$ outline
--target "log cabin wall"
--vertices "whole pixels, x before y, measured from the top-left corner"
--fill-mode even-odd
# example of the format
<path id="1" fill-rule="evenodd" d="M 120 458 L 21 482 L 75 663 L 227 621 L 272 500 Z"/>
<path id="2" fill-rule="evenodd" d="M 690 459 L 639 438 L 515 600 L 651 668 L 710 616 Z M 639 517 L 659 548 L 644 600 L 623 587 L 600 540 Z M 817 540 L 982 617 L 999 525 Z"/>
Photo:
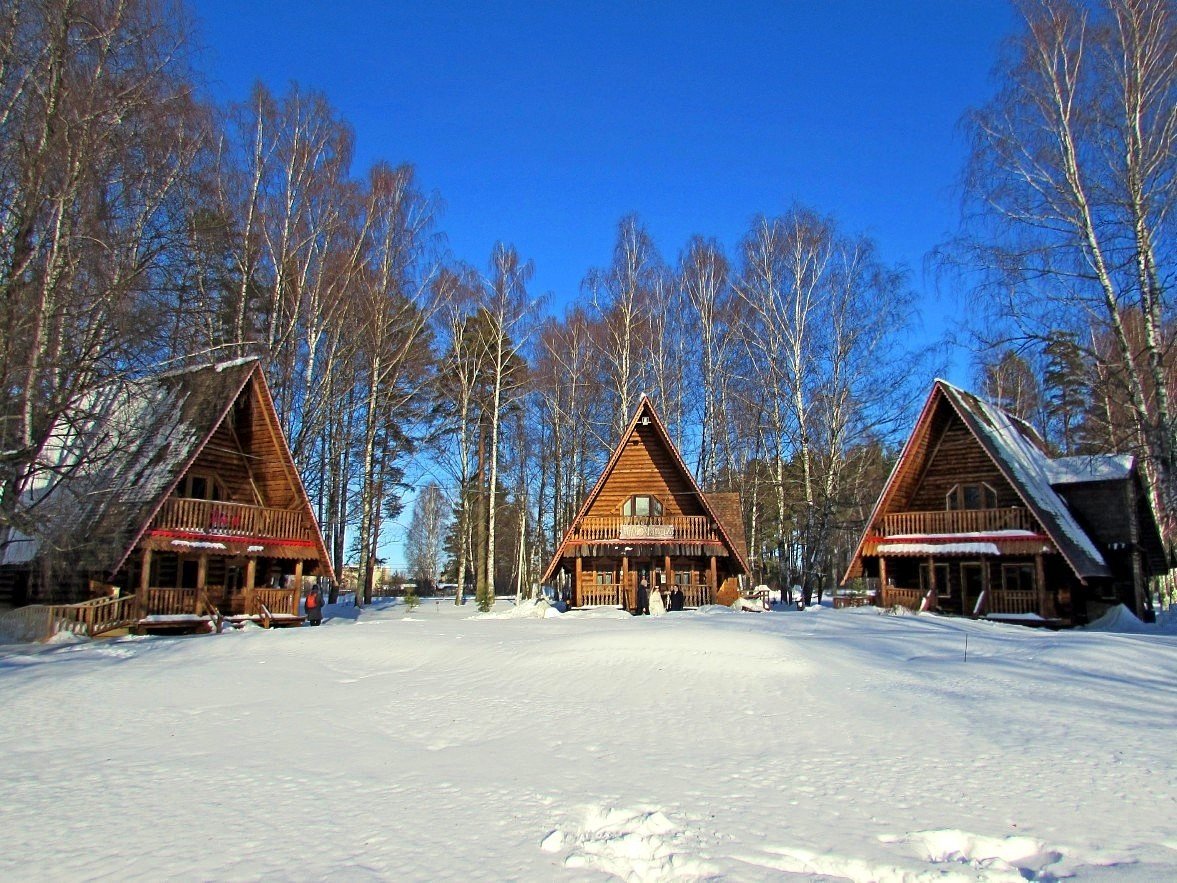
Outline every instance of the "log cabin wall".
<path id="1" fill-rule="evenodd" d="M 891 511 L 937 511 L 946 509 L 946 495 L 956 484 L 985 482 L 996 491 L 998 508 L 1024 505 L 1020 498 L 984 449 L 960 419 L 954 416 L 936 440 L 932 455 L 908 504 L 904 505 L 898 499 Z"/>
<path id="2" fill-rule="evenodd" d="M 622 505 L 630 497 L 637 494 L 648 494 L 656 497 L 662 502 L 664 516 L 691 516 L 704 514 L 702 506 L 674 460 L 672 454 L 658 439 L 653 423 L 647 426 L 638 425 L 619 457 L 609 478 L 585 515 L 589 517 L 620 515 Z"/>

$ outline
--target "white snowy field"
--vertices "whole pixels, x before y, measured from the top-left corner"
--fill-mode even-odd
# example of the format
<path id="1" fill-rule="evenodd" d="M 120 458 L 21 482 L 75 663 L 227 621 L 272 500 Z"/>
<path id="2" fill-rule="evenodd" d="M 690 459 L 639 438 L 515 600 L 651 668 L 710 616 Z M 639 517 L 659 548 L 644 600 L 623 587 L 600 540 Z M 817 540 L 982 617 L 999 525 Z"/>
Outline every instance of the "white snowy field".
<path id="1" fill-rule="evenodd" d="M 492 616 L 429 601 L 411 615 L 402 607 L 332 609 L 323 627 L 6 648 L 0 658 L 0 789 L 0 879 L 405 880 L 799 879 L 803 880 L 1177 880 L 1177 634 L 1046 631 L 929 616 L 884 616 L 872 610 L 755 614 L 712 608 L 640 619 L 606 609 L 545 619 L 516 617 L 503 601 Z"/>

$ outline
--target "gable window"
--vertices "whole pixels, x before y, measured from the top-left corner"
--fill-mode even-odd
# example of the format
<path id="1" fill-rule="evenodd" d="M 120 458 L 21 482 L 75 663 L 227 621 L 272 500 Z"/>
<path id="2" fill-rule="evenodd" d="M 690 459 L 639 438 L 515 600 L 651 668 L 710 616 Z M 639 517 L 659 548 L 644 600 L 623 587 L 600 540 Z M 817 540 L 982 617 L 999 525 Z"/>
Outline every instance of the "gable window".
<path id="1" fill-rule="evenodd" d="M 221 483 L 214 476 L 198 473 L 190 473 L 183 478 L 176 491 L 178 497 L 190 499 L 220 501 L 227 498 Z"/>
<path id="2" fill-rule="evenodd" d="M 643 517 L 660 516 L 664 513 L 661 502 L 655 497 L 647 495 L 636 495 L 629 498 L 622 506 L 622 515 L 629 517 Z"/>
<path id="3" fill-rule="evenodd" d="M 997 495 L 995 489 L 985 483 L 969 483 L 955 485 L 946 495 L 946 510 L 969 510 L 992 509 L 997 507 Z"/>

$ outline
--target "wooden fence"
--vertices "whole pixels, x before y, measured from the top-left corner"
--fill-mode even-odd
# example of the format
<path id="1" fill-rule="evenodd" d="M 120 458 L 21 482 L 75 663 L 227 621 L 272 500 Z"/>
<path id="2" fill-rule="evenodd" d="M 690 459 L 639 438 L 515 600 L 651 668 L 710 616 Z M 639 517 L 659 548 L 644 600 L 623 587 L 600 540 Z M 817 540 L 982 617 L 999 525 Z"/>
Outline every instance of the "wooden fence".
<path id="1" fill-rule="evenodd" d="M 137 597 L 132 595 L 118 598 L 102 598 L 69 605 L 29 605 L 0 614 L 0 633 L 11 640 L 26 642 L 45 641 L 60 633 L 68 633 L 91 638 L 137 622 Z"/>

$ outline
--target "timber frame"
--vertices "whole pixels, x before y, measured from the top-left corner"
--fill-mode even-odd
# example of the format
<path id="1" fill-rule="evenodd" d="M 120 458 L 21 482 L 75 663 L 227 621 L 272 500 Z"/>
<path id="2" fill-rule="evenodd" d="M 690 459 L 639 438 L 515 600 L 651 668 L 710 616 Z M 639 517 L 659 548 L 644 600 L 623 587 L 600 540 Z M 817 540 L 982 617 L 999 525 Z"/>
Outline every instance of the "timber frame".
<path id="1" fill-rule="evenodd" d="M 543 582 L 551 584 L 576 607 L 606 605 L 634 610 L 637 586 L 641 579 L 666 595 L 677 585 L 689 607 L 734 600 L 740 577 L 748 572 L 739 494 L 705 494 L 696 483 L 650 400 L 644 395 L 592 490 L 585 499 L 543 574 Z"/>
<path id="2" fill-rule="evenodd" d="M 1121 602 L 1145 620 L 1152 615 L 1147 589 L 1148 577 L 1168 571 L 1160 533 L 1134 460 L 1129 454 L 1052 458 L 1038 434 L 1024 422 L 972 394 L 937 379 L 910 436 L 876 504 L 842 582 L 863 581 L 877 604 L 1057 627 L 1087 623 Z"/>

